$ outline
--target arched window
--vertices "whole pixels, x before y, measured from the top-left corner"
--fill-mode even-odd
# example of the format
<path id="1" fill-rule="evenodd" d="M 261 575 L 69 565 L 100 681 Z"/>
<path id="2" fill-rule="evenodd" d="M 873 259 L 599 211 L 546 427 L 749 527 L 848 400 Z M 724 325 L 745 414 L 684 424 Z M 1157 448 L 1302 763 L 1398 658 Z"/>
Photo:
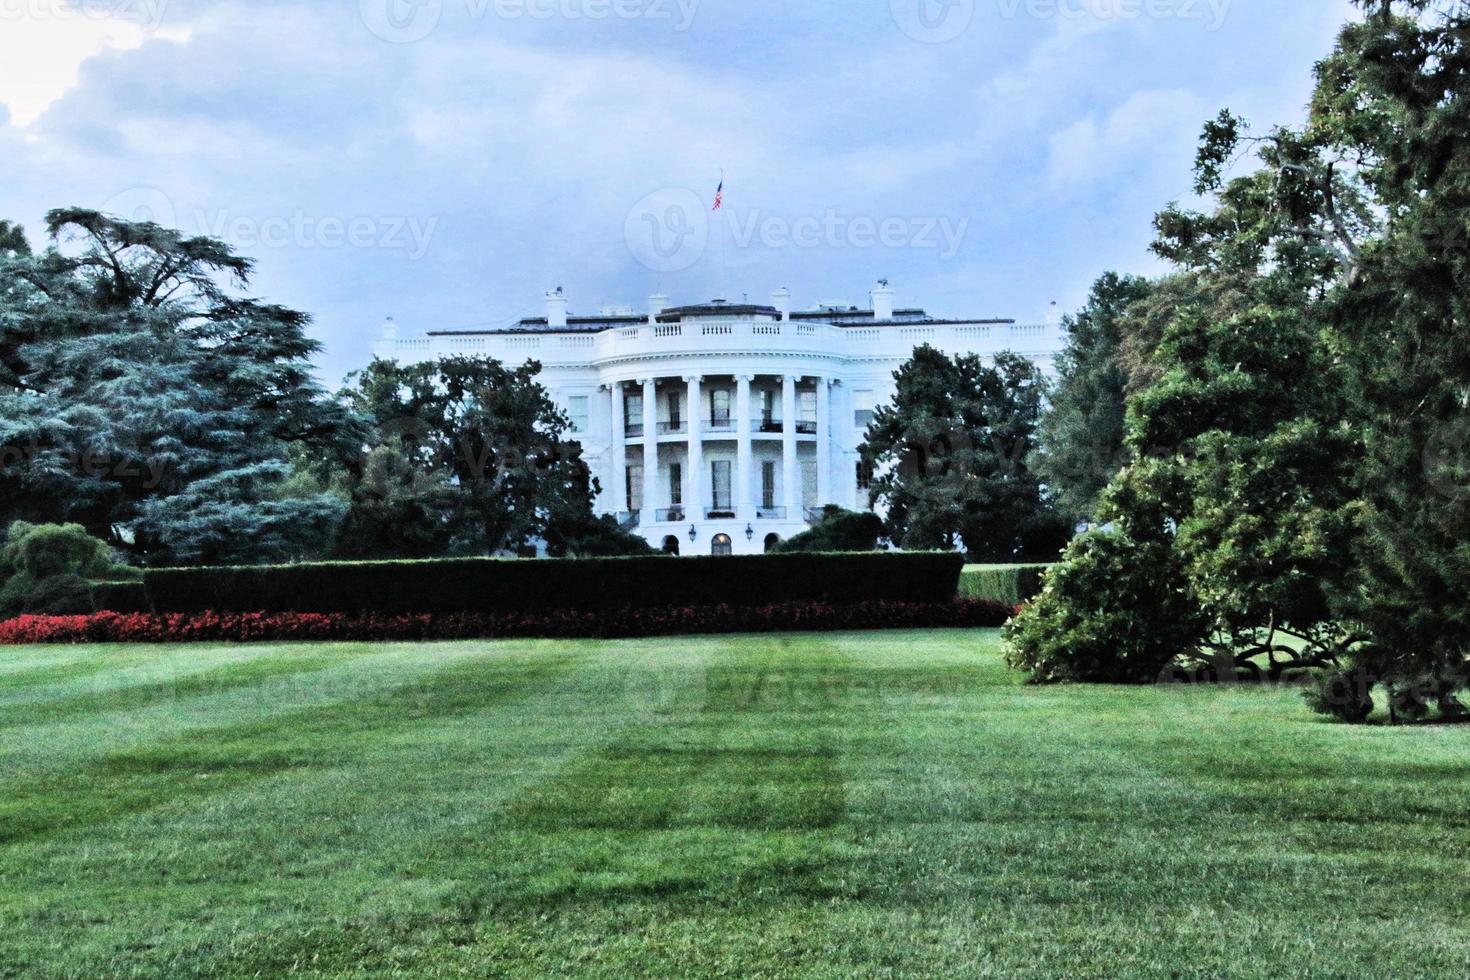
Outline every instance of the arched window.
<path id="1" fill-rule="evenodd" d="M 677 557 L 680 553 L 680 543 L 677 537 L 670 535 L 665 538 L 662 545 L 662 551 L 666 554 Z"/>
<path id="2" fill-rule="evenodd" d="M 764 547 L 765 553 L 769 554 L 775 552 L 782 540 L 778 534 L 772 533 L 765 538 Z"/>
<path id="3" fill-rule="evenodd" d="M 729 556 L 733 555 L 733 543 L 731 537 L 725 534 L 718 534 L 713 538 L 712 549 L 713 556 Z"/>

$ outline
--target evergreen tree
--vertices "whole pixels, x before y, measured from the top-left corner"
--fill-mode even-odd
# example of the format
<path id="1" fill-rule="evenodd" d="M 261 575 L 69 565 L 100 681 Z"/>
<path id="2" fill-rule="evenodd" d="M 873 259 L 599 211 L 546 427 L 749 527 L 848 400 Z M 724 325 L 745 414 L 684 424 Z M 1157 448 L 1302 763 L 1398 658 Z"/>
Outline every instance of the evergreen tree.
<path id="1" fill-rule="evenodd" d="M 291 471 L 285 463 L 290 446 L 304 444 L 320 454 L 345 446 L 352 437 L 352 417 L 328 400 L 312 378 L 309 359 L 319 346 L 305 336 L 306 315 L 232 293 L 248 285 L 252 264 L 220 242 L 81 209 L 53 210 L 46 219 L 52 246 L 38 255 L 23 247 L 0 250 L 0 439 L 5 455 L 0 471 L 0 505 L 11 518 L 75 523 L 153 563 L 221 560 L 260 561 L 309 556 L 325 548 L 344 504 L 331 494 L 284 501 L 278 491 Z"/>
<path id="2" fill-rule="evenodd" d="M 1056 361 L 1057 379 L 1052 386 L 1049 407 L 1042 417 L 1039 434 L 1040 450 L 1033 465 L 1060 509 L 1079 518 L 1095 518 L 1101 492 L 1127 460 L 1124 446 L 1127 378 L 1120 353 L 1130 309 L 1150 295 L 1151 287 L 1147 279 L 1108 272 L 1095 282 L 1084 310 L 1066 320 L 1067 345 Z"/>

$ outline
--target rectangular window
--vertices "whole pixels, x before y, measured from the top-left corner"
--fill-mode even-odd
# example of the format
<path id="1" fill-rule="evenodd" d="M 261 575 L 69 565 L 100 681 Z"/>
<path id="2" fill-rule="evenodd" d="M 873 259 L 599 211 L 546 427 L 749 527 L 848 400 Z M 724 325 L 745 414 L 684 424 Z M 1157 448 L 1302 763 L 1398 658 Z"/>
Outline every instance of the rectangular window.
<path id="1" fill-rule="evenodd" d="M 590 431 L 589 416 L 589 398 L 585 396 L 573 396 L 568 399 L 568 415 L 571 421 L 572 433 L 585 433 Z"/>
<path id="2" fill-rule="evenodd" d="M 772 389 L 764 389 L 761 393 L 761 416 L 763 422 L 768 424 L 774 422 L 776 418 L 776 404 L 775 391 Z"/>
<path id="3" fill-rule="evenodd" d="M 711 392 L 711 406 L 712 410 L 711 419 L 715 424 L 728 424 L 730 420 L 731 406 L 731 392 L 726 389 L 717 389 Z"/>
<path id="4" fill-rule="evenodd" d="M 684 396 L 682 392 L 672 391 L 667 396 L 669 422 L 671 431 L 676 432 L 682 429 L 682 420 Z"/>
<path id="5" fill-rule="evenodd" d="M 671 463 L 669 470 L 669 494 L 672 508 L 680 508 L 683 504 L 683 494 L 682 463 Z"/>
<path id="6" fill-rule="evenodd" d="M 817 393 L 813 391 L 804 391 L 799 394 L 800 413 L 799 420 L 815 424 L 817 420 Z"/>
<path id="7" fill-rule="evenodd" d="M 627 492 L 628 507 L 630 511 L 641 511 L 643 507 L 644 471 L 642 465 L 629 465 L 626 470 Z"/>
<path id="8" fill-rule="evenodd" d="M 860 430 L 866 430 L 873 419 L 876 402 L 874 392 L 870 390 L 856 390 L 853 395 L 854 409 L 854 424 Z"/>
<path id="9" fill-rule="evenodd" d="M 871 489 L 874 476 L 874 470 L 872 465 L 860 460 L 856 465 L 856 477 L 858 490 L 863 491 L 867 491 Z"/>
<path id="10" fill-rule="evenodd" d="M 762 496 L 762 508 L 766 510 L 774 509 L 776 505 L 776 463 L 772 461 L 763 461 L 761 470 L 762 474 L 761 492 Z"/>
<path id="11" fill-rule="evenodd" d="M 804 508 L 814 508 L 819 505 L 818 496 L 818 481 L 817 462 L 801 462 L 802 498 Z"/>
<path id="12" fill-rule="evenodd" d="M 638 436 L 643 435 L 643 396 L 640 392 L 635 394 L 631 393 L 626 395 L 624 401 L 624 422 L 625 430 L 629 435 Z"/>
<path id="13" fill-rule="evenodd" d="M 711 462 L 713 511 L 727 512 L 732 509 L 731 474 L 732 468 L 731 462 L 727 460 L 716 460 Z"/>

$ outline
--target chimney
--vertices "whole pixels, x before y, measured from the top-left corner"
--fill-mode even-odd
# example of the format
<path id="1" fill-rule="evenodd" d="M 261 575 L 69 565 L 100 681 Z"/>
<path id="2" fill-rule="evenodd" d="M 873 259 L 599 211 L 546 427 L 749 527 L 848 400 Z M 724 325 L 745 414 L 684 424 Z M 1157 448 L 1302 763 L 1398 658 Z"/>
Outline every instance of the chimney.
<path id="1" fill-rule="evenodd" d="M 565 328 L 567 324 L 567 302 L 562 287 L 557 287 L 554 292 L 548 292 L 546 296 L 547 302 L 547 317 L 549 328 Z"/>
<path id="2" fill-rule="evenodd" d="M 1054 327 L 1060 327 L 1063 322 L 1063 314 L 1057 302 L 1053 301 L 1047 311 L 1045 319 L 1046 326 Z"/>
<path id="3" fill-rule="evenodd" d="M 384 322 L 382 329 L 381 336 L 382 340 L 397 340 L 399 336 L 399 332 L 398 327 L 393 317 L 387 317 Z"/>
<path id="4" fill-rule="evenodd" d="M 783 286 L 777 290 L 772 295 L 772 305 L 781 315 L 782 322 L 789 320 L 791 295 L 790 290 Z"/>
<path id="5" fill-rule="evenodd" d="M 894 291 L 890 288 L 888 279 L 880 280 L 871 294 L 873 311 L 875 320 L 892 320 L 894 315 Z"/>
<path id="6" fill-rule="evenodd" d="M 669 306 L 669 297 L 661 293 L 655 293 L 649 297 L 649 308 L 648 319 L 650 324 L 656 324 L 658 315 Z"/>

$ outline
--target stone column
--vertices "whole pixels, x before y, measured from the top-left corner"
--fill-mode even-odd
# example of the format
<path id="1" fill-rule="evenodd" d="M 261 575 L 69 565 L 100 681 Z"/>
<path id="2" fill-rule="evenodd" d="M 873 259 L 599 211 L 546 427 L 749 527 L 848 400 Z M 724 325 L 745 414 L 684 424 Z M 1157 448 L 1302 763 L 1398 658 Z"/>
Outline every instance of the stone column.
<path id="1" fill-rule="evenodd" d="M 831 475 L 831 379 L 817 378 L 817 434 L 816 451 L 818 507 L 824 507 L 834 502 Z"/>
<path id="2" fill-rule="evenodd" d="M 704 461 L 702 430 L 702 376 L 695 375 L 684 378 L 688 385 L 687 412 L 689 419 L 688 457 L 684 479 L 684 503 L 687 518 L 694 524 L 701 524 L 705 519 L 704 497 L 702 489 Z"/>
<path id="3" fill-rule="evenodd" d="M 643 503 L 642 522 L 646 524 L 655 520 L 660 498 L 658 472 L 658 432 L 657 379 L 645 379 L 641 383 L 643 389 L 644 459 Z"/>
<path id="4" fill-rule="evenodd" d="M 610 385 L 612 413 L 612 485 L 610 489 L 611 509 L 616 517 L 628 510 L 628 502 L 626 498 L 626 439 L 624 393 L 623 386 L 621 382 Z"/>
<path id="5" fill-rule="evenodd" d="M 797 398 L 797 387 L 798 377 L 787 375 L 783 379 L 782 411 L 784 416 L 783 443 L 783 471 L 784 497 L 788 520 L 803 520 L 797 433 L 799 410 Z"/>
<path id="6" fill-rule="evenodd" d="M 747 375 L 737 375 L 736 417 L 737 435 L 737 493 L 736 502 L 738 520 L 748 522 L 754 521 L 756 514 L 755 499 L 753 493 L 754 484 L 752 438 L 754 423 L 752 408 L 751 387 L 754 377 Z"/>

